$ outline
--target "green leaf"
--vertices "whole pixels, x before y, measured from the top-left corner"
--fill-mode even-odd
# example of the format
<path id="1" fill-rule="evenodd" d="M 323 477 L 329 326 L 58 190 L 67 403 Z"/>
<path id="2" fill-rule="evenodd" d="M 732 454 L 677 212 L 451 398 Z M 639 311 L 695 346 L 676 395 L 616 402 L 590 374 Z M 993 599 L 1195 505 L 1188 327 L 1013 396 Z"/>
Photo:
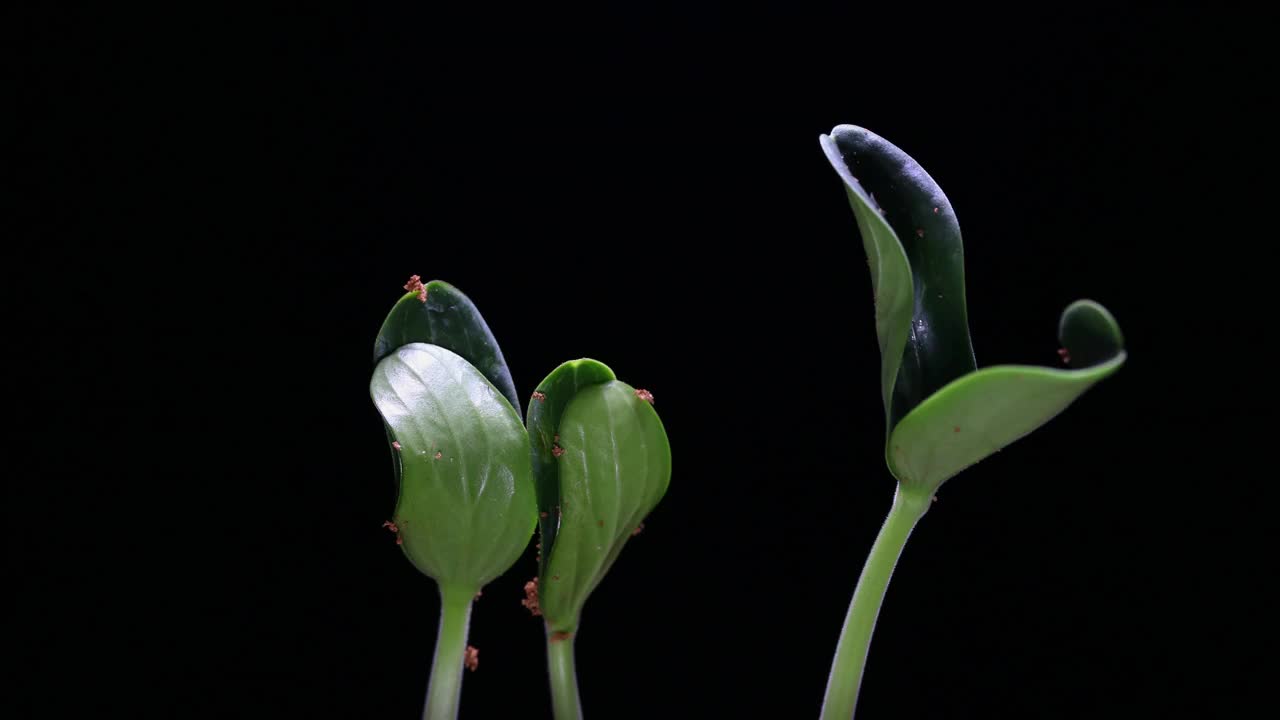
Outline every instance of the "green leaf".
<path id="1" fill-rule="evenodd" d="M 886 461 L 904 488 L 927 497 L 947 479 L 1025 435 L 1057 415 L 1092 385 L 1114 372 L 1125 360 L 1122 335 L 1114 319 L 1100 304 L 1080 300 L 1066 309 L 1060 324 L 1060 340 L 1079 369 L 1067 370 L 1009 365 L 977 370 L 969 335 L 965 296 L 962 240 L 953 209 L 937 184 L 912 158 L 882 138 L 862 128 L 843 124 L 821 139 L 822 148 L 844 183 L 868 259 L 876 303 L 876 328 L 882 355 L 881 382 L 886 414 Z"/>
<path id="2" fill-rule="evenodd" d="M 555 545 L 547 555 L 545 571 L 541 575 L 539 589 L 541 608 L 551 632 L 574 632 L 584 603 L 612 566 L 628 539 L 666 493 L 671 473 L 670 449 L 665 431 L 653 407 L 628 384 L 615 380 L 580 388 L 566 406 L 557 428 L 563 452 L 558 459 L 560 506 L 560 525 Z"/>
<path id="3" fill-rule="evenodd" d="M 535 525 L 536 502 L 527 435 L 517 412 L 496 388 L 468 361 L 448 349 L 424 343 L 410 343 L 394 350 L 376 365 L 370 385 L 371 396 L 397 448 L 400 484 L 393 522 L 404 552 L 415 566 L 444 586 L 479 588 L 511 567 L 527 546 Z"/>
<path id="4" fill-rule="evenodd" d="M 882 394 L 887 416 L 887 431 L 933 392 L 977 367 L 968 331 L 964 286 L 963 247 L 956 215 L 942 190 L 914 160 L 880 137 L 856 126 L 842 125 L 821 138 L 822 147 L 845 185 L 869 261 L 876 306 L 876 323 L 882 356 Z"/>
<path id="5" fill-rule="evenodd" d="M 395 304 L 385 320 L 375 341 L 374 362 L 377 363 L 400 347 L 412 343 L 427 343 L 445 348 L 461 356 L 480 371 L 502 394 L 518 414 L 521 407 L 510 372 L 497 342 L 474 303 L 458 289 L 443 281 L 433 280 L 423 286 L 424 293 L 409 291 Z"/>
<path id="6" fill-rule="evenodd" d="M 560 485 L 557 459 L 554 452 L 558 430 L 562 415 L 569 402 L 581 388 L 617 379 L 611 369 L 599 362 L 586 358 L 563 363 L 547 376 L 539 385 L 531 397 L 526 415 L 534 477 L 537 486 L 541 550 L 539 568 L 540 575 L 545 570 L 546 562 L 554 545 L 559 527 Z"/>
<path id="7" fill-rule="evenodd" d="M 898 423 L 890 438 L 889 463 L 895 475 L 907 489 L 929 496 L 948 478 L 1019 439 L 1052 419 L 1094 384 L 1115 372 L 1126 358 L 1118 325 L 1102 305 L 1083 299 L 1072 304 L 1062 315 L 1060 339 L 1074 361 L 1079 358 L 1096 360 L 1096 364 L 1070 370 L 1018 365 L 995 365 L 961 377 L 934 393 Z M 1082 337 L 1072 338 L 1073 331 Z"/>

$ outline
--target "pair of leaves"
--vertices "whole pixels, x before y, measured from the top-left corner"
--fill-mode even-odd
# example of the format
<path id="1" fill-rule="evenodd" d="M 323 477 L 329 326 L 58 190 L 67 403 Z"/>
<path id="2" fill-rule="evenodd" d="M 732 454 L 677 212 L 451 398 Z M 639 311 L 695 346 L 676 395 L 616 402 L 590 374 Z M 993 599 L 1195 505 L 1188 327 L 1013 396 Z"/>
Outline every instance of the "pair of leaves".
<path id="1" fill-rule="evenodd" d="M 665 492 L 670 475 L 670 454 L 665 433 L 652 406 L 602 364 L 588 358 L 563 364 L 542 381 L 530 402 L 527 431 L 521 424 L 512 378 L 495 339 L 472 302 L 449 284 L 437 280 L 405 295 L 393 308 L 377 337 L 371 394 L 387 428 L 399 490 L 393 523 L 407 557 L 423 572 L 443 584 L 478 588 L 510 567 L 525 548 L 539 515 L 543 534 L 540 566 L 542 607 L 552 631 L 573 631 L 584 601 L 613 564 L 627 539 Z"/>
<path id="2" fill-rule="evenodd" d="M 624 545 L 665 494 L 671 473 L 670 449 L 665 431 L 646 394 L 619 380 L 608 367 L 589 358 L 563 363 L 537 387 L 527 413 L 541 524 L 541 550 L 538 587 L 540 607 L 551 632 L 571 632 L 576 629 L 583 604 L 615 562 Z"/>
<path id="3" fill-rule="evenodd" d="M 1059 324 L 1059 340 L 1078 369 L 1069 370 L 1006 364 L 977 370 L 969 334 L 964 289 L 963 246 L 956 216 L 941 188 L 911 157 L 884 139 L 860 127 L 842 124 L 820 139 L 826 156 L 844 183 L 869 263 L 876 302 L 875 319 L 881 354 L 881 386 L 886 415 L 886 463 L 904 489 L 927 498 L 948 478 L 1031 432 L 1062 411 L 1091 386 L 1120 368 L 1126 357 L 1119 326 L 1104 307 L 1087 299 L 1074 302 L 1064 311 Z"/>
<path id="4" fill-rule="evenodd" d="M 375 367 L 370 386 L 371 396 L 386 425 L 399 490 L 391 526 L 408 558 L 418 569 L 441 584 L 476 590 L 510 568 L 527 546 L 536 523 L 536 503 L 527 436 L 515 401 L 514 384 L 497 344 L 472 301 L 447 283 L 434 281 L 402 297 L 389 314 L 375 342 Z"/>

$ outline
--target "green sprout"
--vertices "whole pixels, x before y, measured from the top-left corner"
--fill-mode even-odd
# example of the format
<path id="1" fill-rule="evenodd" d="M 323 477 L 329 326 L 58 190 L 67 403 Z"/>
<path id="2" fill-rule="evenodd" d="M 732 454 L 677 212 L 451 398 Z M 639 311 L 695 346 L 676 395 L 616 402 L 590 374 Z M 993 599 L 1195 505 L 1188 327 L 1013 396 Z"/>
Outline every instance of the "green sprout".
<path id="1" fill-rule="evenodd" d="M 886 418 L 885 463 L 899 483 L 891 510 L 871 550 L 855 590 L 834 657 L 821 718 L 852 718 L 874 626 L 892 572 L 912 529 L 929 508 L 939 487 L 949 478 L 1045 424 L 1096 383 L 1115 372 L 1126 359 L 1118 323 L 1104 307 L 1089 300 L 1077 300 L 1064 310 L 1058 328 L 1062 356 L 1075 370 L 1003 364 L 977 370 L 969 334 L 964 292 L 963 247 L 955 213 L 943 192 L 921 166 L 899 148 L 863 128 L 843 124 L 820 138 L 823 150 L 845 186 L 870 267 L 875 300 L 875 320 L 881 355 L 881 386 Z"/>
<path id="2" fill-rule="evenodd" d="M 393 518 L 385 523 L 412 564 L 437 582 L 441 596 L 441 618 L 424 713 L 428 720 L 456 718 L 464 665 L 474 667 L 476 651 L 466 644 L 472 604 L 483 586 L 510 568 L 528 545 L 536 523 L 536 497 L 527 436 L 514 397 L 514 387 L 500 349 L 478 311 L 467 297 L 445 282 L 421 283 L 415 275 L 386 319 L 375 344 L 375 368 L 370 385 L 371 397 L 385 424 L 399 490 Z"/>
<path id="3" fill-rule="evenodd" d="M 666 493 L 671 471 L 670 450 L 665 430 L 652 406 L 653 395 L 617 380 L 610 368 L 591 359 L 566 362 L 544 379 L 531 398 L 527 415 L 537 484 L 541 537 L 538 578 L 529 584 L 527 606 L 545 618 L 554 717 L 558 720 L 581 718 L 573 645 L 584 603 L 612 566 L 628 539 L 640 530 L 642 522 Z"/>

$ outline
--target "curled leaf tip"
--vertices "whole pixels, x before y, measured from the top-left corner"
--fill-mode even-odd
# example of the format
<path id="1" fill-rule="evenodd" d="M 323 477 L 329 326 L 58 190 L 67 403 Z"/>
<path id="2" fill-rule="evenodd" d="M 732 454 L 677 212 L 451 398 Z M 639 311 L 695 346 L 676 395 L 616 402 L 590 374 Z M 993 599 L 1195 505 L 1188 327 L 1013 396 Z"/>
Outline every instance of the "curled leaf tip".
<path id="1" fill-rule="evenodd" d="M 1107 309 L 1095 301 L 1083 299 L 1070 304 L 1064 311 L 1060 319 L 1058 335 L 1065 352 L 1064 359 L 1078 367 L 1091 367 L 1111 360 L 1124 352 L 1124 340 L 1118 323 Z"/>

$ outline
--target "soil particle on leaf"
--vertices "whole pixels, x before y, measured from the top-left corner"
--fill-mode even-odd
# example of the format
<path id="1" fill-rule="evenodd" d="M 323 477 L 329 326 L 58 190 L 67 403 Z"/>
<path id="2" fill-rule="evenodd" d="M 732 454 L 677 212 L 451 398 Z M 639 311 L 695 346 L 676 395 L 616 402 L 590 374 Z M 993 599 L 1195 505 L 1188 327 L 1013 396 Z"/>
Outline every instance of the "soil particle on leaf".
<path id="1" fill-rule="evenodd" d="M 434 456 L 434 459 L 438 460 L 442 458 L 442 453 L 441 451 L 437 451 Z"/>
<path id="2" fill-rule="evenodd" d="M 604 520 L 602 519 L 597 522 L 598 527 L 603 528 L 605 524 Z"/>
<path id="3" fill-rule="evenodd" d="M 956 433 L 960 433 L 962 429 L 958 426 L 954 426 L 953 428 L 953 432 Z"/>
<path id="4" fill-rule="evenodd" d="M 540 511 L 539 513 L 539 517 L 544 519 L 548 517 L 549 514 L 545 511 Z"/>
<path id="5" fill-rule="evenodd" d="M 404 286 L 405 291 L 418 293 L 418 299 L 425 304 L 427 297 L 427 291 L 425 286 L 422 282 L 420 276 L 415 274 L 411 276 Z"/>
<path id="6" fill-rule="evenodd" d="M 481 589 L 474 594 L 473 600 L 480 600 L 483 594 L 483 590 Z"/>
<path id="7" fill-rule="evenodd" d="M 637 536 L 643 532 L 646 525 L 642 522 L 632 531 L 631 536 L 633 537 Z"/>
<path id="8" fill-rule="evenodd" d="M 381 526 L 388 529 L 394 533 L 398 533 L 399 529 L 396 523 L 392 520 L 386 520 Z"/>
<path id="9" fill-rule="evenodd" d="M 917 237 L 922 238 L 925 236 L 925 231 L 922 229 L 917 229 L 916 232 Z"/>
<path id="10" fill-rule="evenodd" d="M 539 402 L 544 402 L 546 399 L 546 395 L 539 391 L 534 391 L 531 397 Z"/>
<path id="11" fill-rule="evenodd" d="M 553 445 L 552 452 L 553 456 L 557 458 L 561 457 L 564 453 L 564 450 L 558 445 Z"/>
<path id="12" fill-rule="evenodd" d="M 391 444 L 394 449 L 398 451 L 402 448 L 401 444 L 397 441 L 393 441 Z"/>
<path id="13" fill-rule="evenodd" d="M 476 671 L 478 667 L 478 649 L 471 645 L 467 645 L 464 656 L 464 666 L 470 671 Z"/>
<path id="14" fill-rule="evenodd" d="M 1065 348 L 1060 348 L 1056 351 L 1064 364 L 1070 364 L 1070 356 L 1068 350 Z"/>
<path id="15" fill-rule="evenodd" d="M 538 591 L 538 578 L 534 577 L 524 585 L 525 598 L 521 603 L 524 607 L 528 609 L 534 617 L 541 616 L 542 614 L 540 609 Z"/>
<path id="16" fill-rule="evenodd" d="M 636 397 L 650 404 L 654 404 L 654 397 L 652 393 L 644 389 L 635 389 L 635 395 Z"/>
<path id="17" fill-rule="evenodd" d="M 564 631 L 559 631 L 551 634 L 549 641 L 552 643 L 557 643 L 569 639 L 572 635 L 572 633 Z"/>

